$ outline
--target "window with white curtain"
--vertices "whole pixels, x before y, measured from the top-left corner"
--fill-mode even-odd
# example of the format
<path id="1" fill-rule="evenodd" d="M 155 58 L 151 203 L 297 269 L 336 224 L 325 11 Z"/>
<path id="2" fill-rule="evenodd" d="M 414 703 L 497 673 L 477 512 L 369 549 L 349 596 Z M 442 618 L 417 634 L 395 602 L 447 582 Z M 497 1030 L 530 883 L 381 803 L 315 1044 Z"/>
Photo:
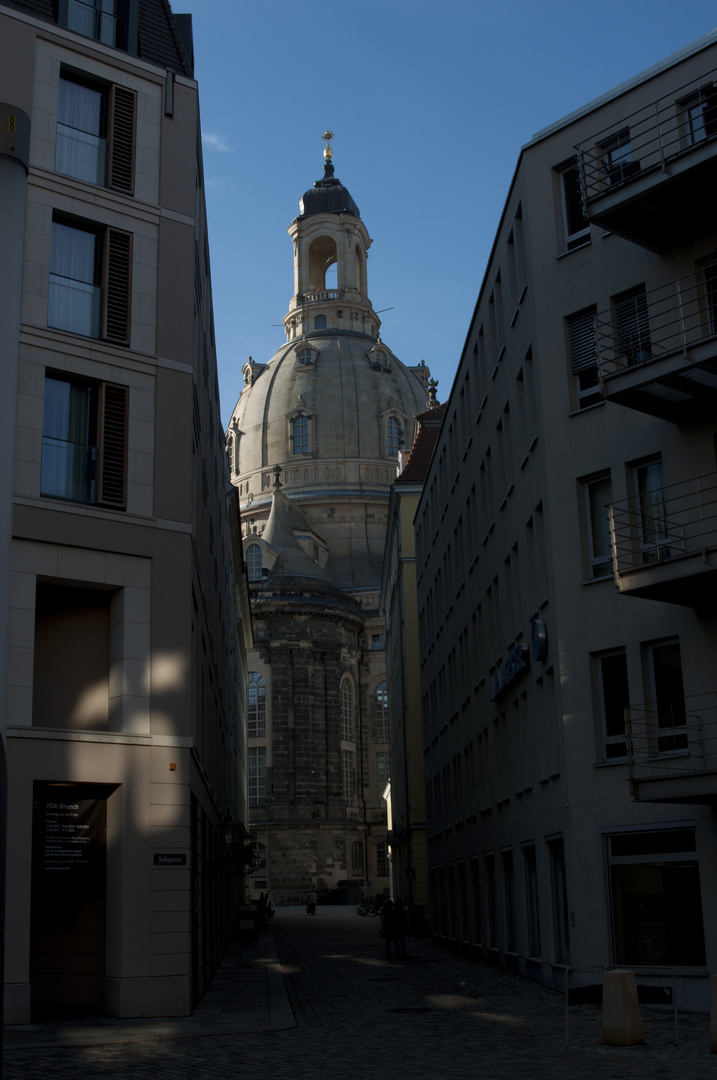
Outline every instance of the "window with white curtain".
<path id="1" fill-rule="evenodd" d="M 48 326 L 86 336 L 110 340 L 118 344 L 128 345 L 130 336 L 131 256 L 131 235 L 118 230 L 58 216 L 52 221 L 52 231 L 48 299 Z"/>
<path id="2" fill-rule="evenodd" d="M 67 0 L 67 28 L 85 36 L 92 38 L 113 47 L 118 45 L 118 21 L 117 0 Z"/>
<path id="3" fill-rule="evenodd" d="M 104 505 L 123 510 L 126 504 L 126 484 L 128 388 L 109 383 L 93 382 L 63 373 L 46 373 L 44 390 L 41 489 L 43 496 Z"/>
<path id="4" fill-rule="evenodd" d="M 96 185 L 113 187 L 127 194 L 132 194 L 134 183 L 134 155 L 136 96 L 134 92 L 124 87 L 85 80 L 69 72 L 62 72 L 59 83 L 55 165 L 56 171 Z"/>

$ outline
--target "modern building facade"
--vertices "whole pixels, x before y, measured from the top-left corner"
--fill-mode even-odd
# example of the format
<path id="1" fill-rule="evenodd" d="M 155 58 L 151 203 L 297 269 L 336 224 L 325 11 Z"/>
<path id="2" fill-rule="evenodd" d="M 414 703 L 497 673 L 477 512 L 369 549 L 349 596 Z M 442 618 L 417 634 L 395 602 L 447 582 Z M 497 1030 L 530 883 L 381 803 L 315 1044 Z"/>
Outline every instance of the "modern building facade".
<path id="1" fill-rule="evenodd" d="M 429 389 L 431 408 L 414 418 L 414 432 L 410 451 L 400 451 L 398 475 L 391 489 L 382 577 L 381 610 L 386 626 L 386 655 L 390 743 L 389 852 L 393 895 L 403 898 L 408 910 L 411 929 L 417 934 L 430 928 L 430 919 L 420 678 L 414 518 L 446 407 L 435 402 L 435 384 L 432 379 Z"/>
<path id="2" fill-rule="evenodd" d="M 6 731 L 9 817 L 5 984 L 5 1021 L 21 1024 L 41 1013 L 78 1008 L 120 1016 L 187 1015 L 202 994 L 226 947 L 231 905 L 239 899 L 241 853 L 225 844 L 225 825 L 246 826 L 244 684 L 250 623 L 236 507 L 227 476 L 219 408 L 196 84 L 192 75 L 191 25 L 161 0 L 101 2 L 21 0 L 0 4 L 0 96 L 3 113 L 3 212 L 19 221 L 24 248 L 0 253 L 4 275 L 22 281 L 15 318 L 2 321 L 3 354 L 16 372 L 11 550 L 5 545 L 2 560 L 10 569 Z"/>
<path id="3" fill-rule="evenodd" d="M 559 987 L 596 981 L 605 965 L 631 966 L 657 986 L 676 973 L 679 1005 L 706 1009 L 709 972 L 717 966 L 717 921 L 712 900 L 717 884 L 715 654 L 715 447 L 717 222 L 712 195 L 717 165 L 717 35 L 711 34 L 538 134 L 522 147 L 415 520 L 431 900 L 436 938 Z"/>
<path id="4" fill-rule="evenodd" d="M 384 626 L 378 608 L 389 493 L 406 424 L 427 405 L 427 367 L 406 368 L 379 337 L 380 323 L 368 296 L 367 278 L 368 231 L 349 192 L 335 177 L 328 145 L 324 177 L 305 193 L 289 230 L 294 249 L 294 291 L 285 320 L 286 342 L 265 365 L 250 360 L 244 367 L 245 386 L 226 433 L 232 480 L 238 486 L 256 646 L 249 659 L 249 814 L 265 865 L 253 880 L 255 892 L 268 888 L 277 903 L 302 901 L 310 890 L 336 901 L 389 890 L 385 800 L 389 756 Z"/>

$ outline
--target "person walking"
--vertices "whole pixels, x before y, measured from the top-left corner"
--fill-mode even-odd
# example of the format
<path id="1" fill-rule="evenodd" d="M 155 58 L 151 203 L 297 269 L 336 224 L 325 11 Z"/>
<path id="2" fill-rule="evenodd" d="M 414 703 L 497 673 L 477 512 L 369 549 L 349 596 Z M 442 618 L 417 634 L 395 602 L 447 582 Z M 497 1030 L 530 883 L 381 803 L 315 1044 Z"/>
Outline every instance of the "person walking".
<path id="1" fill-rule="evenodd" d="M 306 913 L 308 915 L 315 915 L 317 900 L 317 895 L 315 891 L 313 891 L 308 894 L 307 900 Z"/>

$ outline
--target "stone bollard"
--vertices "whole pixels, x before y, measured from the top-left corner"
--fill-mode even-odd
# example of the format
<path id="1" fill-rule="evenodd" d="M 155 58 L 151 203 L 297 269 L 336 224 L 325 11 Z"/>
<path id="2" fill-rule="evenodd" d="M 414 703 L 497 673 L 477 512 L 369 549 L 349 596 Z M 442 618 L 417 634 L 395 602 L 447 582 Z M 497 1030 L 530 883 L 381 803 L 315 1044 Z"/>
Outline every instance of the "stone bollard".
<path id="1" fill-rule="evenodd" d="M 644 1044 L 644 1036 L 635 975 L 632 971 L 617 969 L 603 973 L 602 1040 L 604 1044 L 615 1046 L 627 1046 Z"/>
<path id="2" fill-rule="evenodd" d="M 711 1053 L 717 1053 L 717 975 L 711 975 L 710 980 L 711 1004 L 710 1031 L 710 1047 Z"/>

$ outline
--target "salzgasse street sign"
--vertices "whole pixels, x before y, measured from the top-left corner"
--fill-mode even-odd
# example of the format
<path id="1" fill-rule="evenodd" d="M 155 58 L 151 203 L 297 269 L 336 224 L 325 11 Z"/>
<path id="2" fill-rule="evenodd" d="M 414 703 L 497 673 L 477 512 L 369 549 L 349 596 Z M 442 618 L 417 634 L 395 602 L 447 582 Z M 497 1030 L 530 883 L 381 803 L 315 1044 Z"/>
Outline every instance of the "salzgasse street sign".
<path id="1" fill-rule="evenodd" d="M 186 866 L 187 858 L 186 854 L 163 854 L 155 853 L 153 857 L 154 865 L 157 866 Z"/>

